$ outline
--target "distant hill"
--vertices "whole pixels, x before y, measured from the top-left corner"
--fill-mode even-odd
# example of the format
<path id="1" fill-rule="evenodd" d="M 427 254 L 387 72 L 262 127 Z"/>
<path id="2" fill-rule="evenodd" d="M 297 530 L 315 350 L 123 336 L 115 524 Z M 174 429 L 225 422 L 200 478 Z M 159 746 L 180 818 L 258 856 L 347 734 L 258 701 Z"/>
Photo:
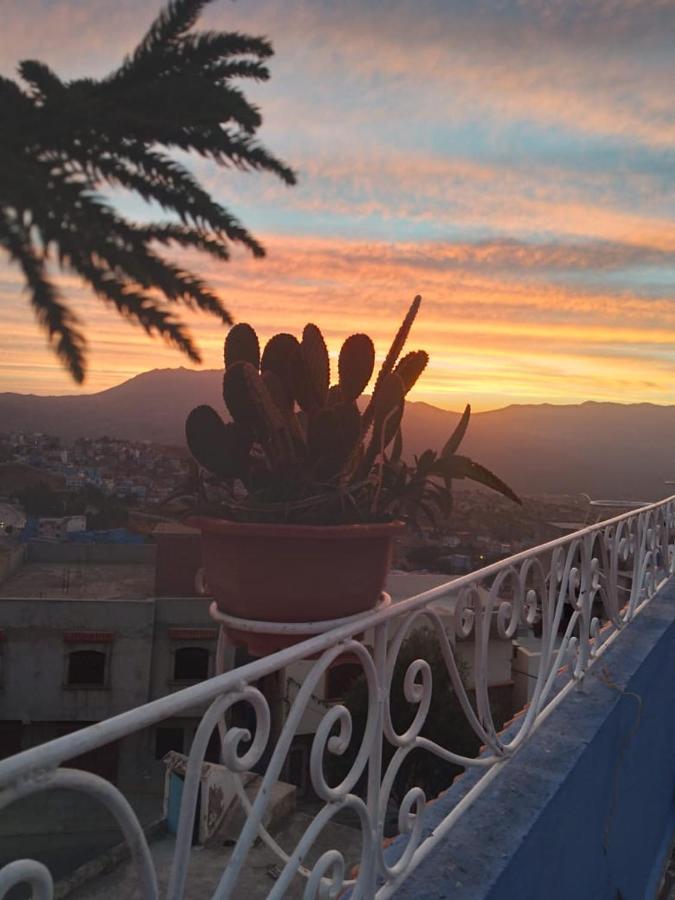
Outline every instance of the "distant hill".
<path id="1" fill-rule="evenodd" d="M 522 493 L 586 493 L 609 498 L 658 499 L 666 494 L 665 479 L 675 479 L 675 406 L 586 402 L 579 405 L 514 405 L 488 412 L 474 414 L 462 449 L 489 467 Z M 222 412 L 221 371 L 197 372 L 181 368 L 148 371 L 110 389 L 91 395 L 47 397 L 0 392 L 0 431 L 40 431 L 71 439 L 81 436 L 111 436 L 169 444 L 182 444 L 185 416 L 198 403 L 209 403 Z M 404 443 L 407 456 L 430 447 L 440 449 L 460 415 L 420 402 L 409 402 L 404 417 Z"/>

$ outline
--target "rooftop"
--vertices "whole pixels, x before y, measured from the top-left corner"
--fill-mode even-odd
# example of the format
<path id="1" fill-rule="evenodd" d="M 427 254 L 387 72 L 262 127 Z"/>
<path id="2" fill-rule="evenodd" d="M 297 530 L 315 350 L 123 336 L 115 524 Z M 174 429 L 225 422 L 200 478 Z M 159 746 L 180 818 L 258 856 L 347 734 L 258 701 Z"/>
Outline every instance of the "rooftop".
<path id="1" fill-rule="evenodd" d="M 32 562 L 28 561 L 0 585 L 0 599 L 16 598 L 49 599 L 123 600 L 144 599 L 154 596 L 155 561 L 141 562 L 111 562 L 77 561 Z M 386 587 L 394 603 L 401 600 L 451 581 L 453 577 L 437 573 L 401 572 L 390 572 Z"/>
<path id="2" fill-rule="evenodd" d="M 44 563 L 30 562 L 20 567 L 13 575 L 0 585 L 0 599 L 17 598 L 33 599 L 110 600 L 131 600 L 152 597 L 154 593 L 154 565 L 147 563 Z"/>
<path id="3" fill-rule="evenodd" d="M 223 874 L 224 869 L 232 853 L 232 847 L 222 846 L 211 847 L 196 846 L 191 850 L 189 872 L 184 896 L 190 900 L 210 900 Z M 133 864 L 129 861 L 110 872 L 97 877 L 70 894 L 72 900 L 116 900 L 121 897 L 131 900 L 145 900 Z M 258 900 L 267 897 L 281 868 L 279 859 L 262 841 L 251 850 L 238 885 L 238 896 Z M 351 864 L 358 863 L 362 840 L 361 832 L 356 828 L 331 821 L 323 830 L 309 853 L 305 862 L 311 867 L 322 853 L 338 845 L 347 856 Z M 161 896 L 166 891 L 171 867 L 175 853 L 176 839 L 174 835 L 166 834 L 149 845 L 157 874 Z M 276 840 L 290 852 L 295 847 L 312 821 L 312 816 L 302 812 L 295 812 L 281 830 L 274 835 Z M 289 900 L 301 900 L 307 883 L 297 875 L 284 895 Z"/>

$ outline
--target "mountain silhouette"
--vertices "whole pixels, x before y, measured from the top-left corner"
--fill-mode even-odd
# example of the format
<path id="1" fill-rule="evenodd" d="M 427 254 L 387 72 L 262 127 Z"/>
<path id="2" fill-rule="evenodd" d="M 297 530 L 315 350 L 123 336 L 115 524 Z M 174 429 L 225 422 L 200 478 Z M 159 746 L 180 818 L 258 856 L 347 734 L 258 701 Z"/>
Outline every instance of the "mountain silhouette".
<path id="1" fill-rule="evenodd" d="M 559 494 L 583 492 L 608 498 L 656 499 L 667 495 L 666 479 L 675 479 L 675 406 L 586 402 L 574 405 L 516 405 L 474 414 L 461 450 L 492 469 L 522 494 Z M 184 445 L 184 420 L 192 407 L 206 402 L 224 414 L 221 392 L 222 371 L 197 371 L 181 368 L 148 371 L 112 388 L 93 394 L 49 397 L 0 392 L 0 431 L 45 432 L 66 438 L 107 436 L 177 445 Z M 409 457 L 427 448 L 440 449 L 459 419 L 459 412 L 443 410 L 423 402 L 408 401 L 403 422 L 405 456 Z"/>

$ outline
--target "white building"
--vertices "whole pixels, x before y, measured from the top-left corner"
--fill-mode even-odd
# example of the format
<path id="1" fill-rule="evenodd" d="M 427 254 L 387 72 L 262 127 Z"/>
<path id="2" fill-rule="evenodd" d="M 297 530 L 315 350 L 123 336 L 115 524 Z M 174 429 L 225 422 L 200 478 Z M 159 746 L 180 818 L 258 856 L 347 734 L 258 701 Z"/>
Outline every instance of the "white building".
<path id="1" fill-rule="evenodd" d="M 152 545 L 133 546 L 58 544 L 37 541 L 29 544 L 27 561 L 0 585 L 0 746 L 5 756 L 140 705 L 215 674 L 218 631 L 208 612 L 208 599 L 186 595 L 185 568 L 198 566 L 192 543 L 199 537 L 185 530 L 162 532 L 157 553 Z M 203 709 L 103 748 L 79 763 L 117 783 L 126 793 L 161 792 L 163 772 L 161 760 L 169 751 L 188 752 Z M 326 706 L 341 701 L 361 669 L 347 658 L 323 675 L 302 720 L 289 758 L 286 779 L 305 786 L 310 742 Z M 511 672 L 511 642 L 491 636 L 488 681 L 495 694 L 510 712 Z M 387 587 L 394 603 L 447 581 L 447 575 L 391 574 Z M 274 686 L 282 709 L 287 711 L 313 662 L 309 660 L 292 664 Z M 473 640 L 455 642 L 469 689 L 473 687 Z M 454 601 L 441 601 L 436 605 L 450 635 L 454 627 Z M 248 658 L 244 649 L 228 651 L 228 665 L 244 663 Z M 206 758 L 217 762 L 218 748 L 215 734 Z M 246 725 L 247 709 L 236 710 L 237 724 Z M 172 578 L 179 576 L 179 590 L 172 591 Z M 259 685 L 267 694 L 271 685 Z"/>
<path id="2" fill-rule="evenodd" d="M 43 517 L 38 520 L 38 537 L 43 540 L 62 541 L 67 539 L 68 535 L 84 531 L 86 530 L 86 516 L 82 515 L 74 515 L 62 517 Z"/>

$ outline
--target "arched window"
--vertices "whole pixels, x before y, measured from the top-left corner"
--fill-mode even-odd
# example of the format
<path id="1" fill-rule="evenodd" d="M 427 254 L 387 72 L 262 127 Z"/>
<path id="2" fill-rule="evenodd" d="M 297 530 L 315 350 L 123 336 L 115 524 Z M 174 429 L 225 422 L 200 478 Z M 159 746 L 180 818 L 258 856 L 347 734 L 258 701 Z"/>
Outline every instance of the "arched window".
<path id="1" fill-rule="evenodd" d="M 106 670 L 106 653 L 98 650 L 76 650 L 69 653 L 68 657 L 67 680 L 68 686 L 104 686 Z"/>
<path id="2" fill-rule="evenodd" d="M 203 680 L 209 678 L 209 650 L 202 647 L 189 646 L 176 649 L 174 655 L 174 681 L 190 681 Z"/>

